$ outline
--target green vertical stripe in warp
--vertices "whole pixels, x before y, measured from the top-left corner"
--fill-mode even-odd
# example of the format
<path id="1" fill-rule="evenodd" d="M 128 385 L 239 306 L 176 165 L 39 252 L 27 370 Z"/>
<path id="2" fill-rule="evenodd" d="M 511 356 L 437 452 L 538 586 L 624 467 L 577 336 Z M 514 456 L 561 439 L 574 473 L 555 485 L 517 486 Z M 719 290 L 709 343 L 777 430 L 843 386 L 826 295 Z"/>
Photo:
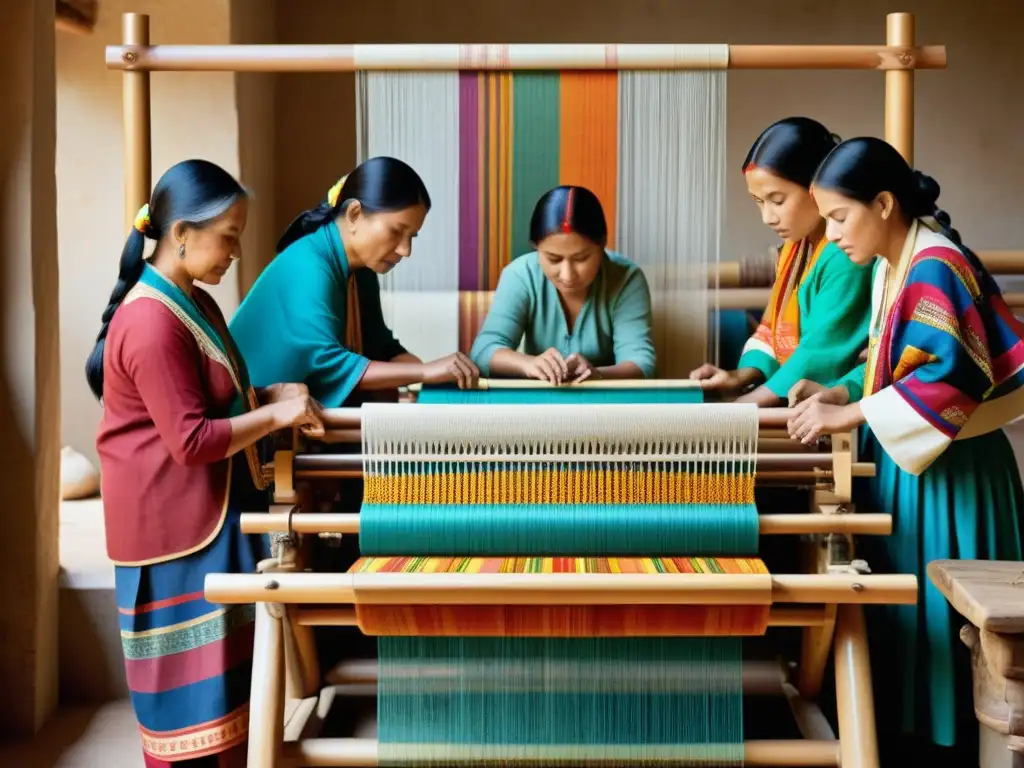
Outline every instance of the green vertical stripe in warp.
<path id="1" fill-rule="evenodd" d="M 559 115 L 560 93 L 560 75 L 556 73 L 516 73 L 513 77 L 512 199 L 512 258 L 516 257 L 532 250 L 529 235 L 529 226 L 534 206 L 541 195 L 559 184 L 559 168 L 560 124 Z"/>

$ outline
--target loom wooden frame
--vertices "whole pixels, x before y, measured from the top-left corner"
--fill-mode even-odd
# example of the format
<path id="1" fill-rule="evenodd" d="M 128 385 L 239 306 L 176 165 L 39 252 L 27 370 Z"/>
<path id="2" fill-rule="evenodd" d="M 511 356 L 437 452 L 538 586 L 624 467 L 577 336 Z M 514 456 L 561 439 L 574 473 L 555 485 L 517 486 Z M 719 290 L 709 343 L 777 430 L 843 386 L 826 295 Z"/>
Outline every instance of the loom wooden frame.
<path id="1" fill-rule="evenodd" d="M 579 50 L 615 48 L 611 46 L 560 45 L 542 46 L 296 45 L 150 46 L 149 17 L 143 14 L 124 14 L 122 45 L 106 47 L 106 67 L 123 71 L 123 119 L 125 135 L 125 223 L 130 227 L 139 208 L 148 200 L 151 189 L 150 71 L 218 71 L 275 73 L 300 72 L 347 72 L 371 69 L 426 69 L 424 61 L 433 61 L 432 68 L 510 69 L 515 49 L 528 48 L 535 52 L 530 61 L 534 68 L 554 68 L 567 63 L 578 69 L 618 69 L 614 56 L 607 56 L 603 50 L 592 53 L 589 61 L 579 62 Z M 916 46 L 913 14 L 895 13 L 887 15 L 887 45 L 815 46 L 729 45 L 726 66 L 709 61 L 702 68 L 689 56 L 679 68 L 778 69 L 854 69 L 885 72 L 885 138 L 913 163 L 914 70 L 946 68 L 946 46 Z M 771 291 L 743 285 L 739 262 L 721 262 L 708 282 L 718 289 L 718 309 L 760 309 L 766 305 Z M 979 251 L 979 256 L 994 274 L 1024 274 L 1024 251 Z M 1024 292 L 1005 295 L 1010 306 L 1024 307 Z M 671 61 L 654 59 L 649 68 L 671 68 Z"/>
<path id="2" fill-rule="evenodd" d="M 756 586 L 728 578 L 717 583 L 682 579 L 674 583 L 613 582 L 600 591 L 595 581 L 582 591 L 562 575 L 545 576 L 530 586 L 514 577 L 492 583 L 414 580 L 362 579 L 365 574 L 303 574 L 304 551 L 298 544 L 303 534 L 333 537 L 358 534 L 359 514 L 315 514 L 302 512 L 295 481 L 362 476 L 359 460 L 331 455 L 325 462 L 339 467 L 320 472 L 298 469 L 311 455 L 297 452 L 299 431 L 292 431 L 292 450 L 278 450 L 274 457 L 275 506 L 269 514 L 243 514 L 243 531 L 284 533 L 277 559 L 263 563 L 264 575 L 240 574 L 209 575 L 206 585 L 208 599 L 223 602 L 257 602 L 257 620 L 272 625 L 256 631 L 267 639 L 258 652 L 275 654 L 267 663 L 277 671 L 272 681 L 262 677 L 253 690 L 266 696 L 259 723 L 275 722 L 264 710 L 279 697 L 278 676 L 292 708 L 288 742 L 278 751 L 278 734 L 267 734 L 249 760 L 278 758 L 282 765 L 372 765 L 377 753 L 374 741 L 300 738 L 302 732 L 316 729 L 318 720 L 309 713 L 328 689 L 319 689 L 320 673 L 315 659 L 313 629 L 319 626 L 358 626 L 354 605 L 358 602 L 465 603 L 551 603 L 554 593 L 577 604 L 658 602 L 667 599 L 684 603 L 725 604 L 752 598 L 743 588 L 753 589 L 762 601 L 773 602 L 768 627 L 801 627 L 804 633 L 798 682 L 774 687 L 786 695 L 805 740 L 746 743 L 746 762 L 752 765 L 834 765 L 844 748 L 848 765 L 856 754 L 866 768 L 875 768 L 874 729 L 871 708 L 869 662 L 860 605 L 864 603 L 904 603 L 916 600 L 916 577 L 903 575 L 866 576 L 849 567 L 839 572 L 765 576 Z M 771 473 L 790 483 L 806 483 L 808 478 L 831 481 L 815 496 L 820 513 L 761 516 L 761 534 L 836 534 L 848 541 L 855 534 L 890 534 L 892 516 L 847 514 L 853 474 L 873 474 L 874 464 L 858 465 L 853 435 L 833 435 L 831 456 L 794 457 L 831 460 L 833 471 L 758 472 L 758 482 Z M 847 698 L 839 707 L 846 739 L 837 741 L 815 705 L 804 700 L 820 691 L 825 663 L 834 648 L 837 660 L 837 685 Z M 779 443 L 778 452 L 798 450 L 793 440 L 773 435 L 792 415 L 788 408 L 759 410 L 759 449 L 770 440 Z M 327 409 L 324 424 L 350 442 L 361 441 L 362 414 L 360 408 Z M 637 382 L 592 382 L 581 388 L 629 387 Z M 518 382 L 486 381 L 485 388 L 506 388 Z M 525 388 L 545 389 L 544 383 L 526 382 Z M 664 381 L 640 383 L 649 387 L 671 385 Z M 325 678 L 340 677 L 336 667 Z"/>
<path id="3" fill-rule="evenodd" d="M 273 45 L 265 46 L 151 46 L 148 14 L 123 14 L 123 45 L 106 48 L 107 68 L 123 70 L 123 123 L 125 139 L 125 225 L 130 227 L 139 208 L 149 199 L 152 183 L 150 71 L 311 72 L 340 72 L 364 69 L 493 69 L 528 68 L 619 69 L 618 51 L 637 57 L 639 47 L 662 57 L 649 56 L 645 68 L 853 69 L 885 72 L 885 138 L 913 163 L 914 70 L 946 67 L 945 46 L 916 46 L 912 13 L 889 13 L 885 46 L 729 46 L 727 58 L 715 60 L 709 47 L 702 63 L 697 47 L 669 46 L 332 46 Z M 309 715 L 315 704 L 306 694 L 319 686 L 319 673 L 308 664 L 315 656 L 309 626 L 286 618 L 297 607 L 259 601 L 257 607 L 248 765 L 252 768 L 277 768 L 283 765 L 377 765 L 377 742 L 357 739 L 304 739 L 307 719 L 293 717 L 299 710 Z M 822 672 L 830 650 L 834 650 L 840 739 L 811 737 L 808 741 L 747 742 L 747 765 L 842 765 L 846 768 L 878 768 L 867 643 L 860 604 L 825 605 L 822 620 L 808 621 L 801 661 L 800 693 L 813 696 L 820 690 Z M 301 552 L 286 548 L 264 569 L 302 570 Z M 764 303 L 766 294 L 724 294 L 719 307 Z M 736 264 L 720 264 L 715 282 L 726 276 L 739 272 Z M 292 466 L 274 468 L 291 492 Z M 1024 270 L 1024 258 L 1013 252 L 999 258 Z M 300 700 L 286 724 L 285 694 Z M 837 474 L 852 474 L 852 466 L 837 467 Z M 845 438 L 845 456 L 855 455 Z M 643 68 L 634 60 L 630 58 L 630 68 Z M 815 724 L 801 730 L 814 732 Z"/>

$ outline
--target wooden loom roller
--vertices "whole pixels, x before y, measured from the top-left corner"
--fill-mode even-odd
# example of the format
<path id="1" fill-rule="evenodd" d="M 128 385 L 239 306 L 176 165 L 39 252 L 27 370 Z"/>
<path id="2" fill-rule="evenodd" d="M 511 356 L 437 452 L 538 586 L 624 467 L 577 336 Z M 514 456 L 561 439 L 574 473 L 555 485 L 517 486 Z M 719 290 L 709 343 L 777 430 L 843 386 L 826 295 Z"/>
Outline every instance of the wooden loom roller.
<path id="1" fill-rule="evenodd" d="M 812 485 L 831 484 L 827 501 L 835 503 L 849 503 L 852 497 L 852 477 L 874 477 L 875 466 L 871 463 L 856 462 L 853 455 L 855 440 L 849 435 L 831 436 L 832 453 L 815 452 L 787 438 L 783 431 L 792 413 L 789 408 L 765 408 L 758 411 L 761 434 L 772 434 L 770 438 L 760 439 L 757 463 L 757 477 L 760 482 Z M 358 478 L 362 476 L 362 456 L 357 454 L 296 454 L 293 449 L 275 452 L 274 465 L 277 492 L 275 500 L 283 504 L 295 502 L 294 483 L 298 480 Z M 324 410 L 325 443 L 357 442 L 361 441 L 361 412 L 359 408 L 334 408 Z M 666 380 L 621 382 L 622 386 L 650 388 L 672 384 Z M 542 389 L 550 386 L 542 382 L 516 381 L 517 387 Z M 485 386 L 501 386 L 506 383 L 495 380 Z M 610 383 L 602 382 L 604 388 Z"/>

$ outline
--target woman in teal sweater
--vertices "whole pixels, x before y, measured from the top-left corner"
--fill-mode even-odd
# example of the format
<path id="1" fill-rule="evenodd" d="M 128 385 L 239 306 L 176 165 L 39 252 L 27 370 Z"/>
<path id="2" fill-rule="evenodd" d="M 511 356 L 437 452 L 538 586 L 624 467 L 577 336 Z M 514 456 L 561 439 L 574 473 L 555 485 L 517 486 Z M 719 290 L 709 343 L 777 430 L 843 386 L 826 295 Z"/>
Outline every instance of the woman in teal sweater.
<path id="1" fill-rule="evenodd" d="M 412 243 L 430 209 L 430 198 L 420 176 L 404 162 L 387 156 L 368 159 L 331 189 L 325 202 L 295 219 L 278 243 L 278 255 L 259 276 L 232 319 L 229 327 L 247 364 L 253 384 L 258 387 L 282 380 L 306 383 L 312 396 L 326 407 L 341 407 L 355 390 L 392 390 L 412 382 L 457 383 L 462 389 L 474 386 L 480 372 L 465 355 L 458 353 L 425 364 L 402 347 L 383 321 L 377 275 L 386 273 L 411 255 Z"/>
<path id="2" fill-rule="evenodd" d="M 803 379 L 829 384 L 848 371 L 867 345 L 870 301 L 871 267 L 854 264 L 842 251 L 825 238 L 825 224 L 808 189 L 815 170 L 838 140 L 822 124 L 805 117 L 792 117 L 774 123 L 758 137 L 742 165 L 748 190 L 761 212 L 763 222 L 782 238 L 775 283 L 760 325 L 744 346 L 736 371 L 727 371 L 707 363 L 690 373 L 690 378 L 703 380 L 705 388 L 741 394 L 736 401 L 768 406 L 783 404 L 794 384 Z"/>
<path id="3" fill-rule="evenodd" d="M 651 332 L 651 302 L 648 286 L 640 268 L 617 253 L 606 251 L 607 223 L 600 202 L 590 190 L 576 186 L 560 186 L 545 193 L 536 204 L 530 223 L 530 240 L 537 250 L 514 259 L 501 273 L 494 299 L 469 356 L 484 375 L 542 379 L 554 385 L 597 378 L 622 379 L 653 377 L 655 370 L 655 355 Z"/>

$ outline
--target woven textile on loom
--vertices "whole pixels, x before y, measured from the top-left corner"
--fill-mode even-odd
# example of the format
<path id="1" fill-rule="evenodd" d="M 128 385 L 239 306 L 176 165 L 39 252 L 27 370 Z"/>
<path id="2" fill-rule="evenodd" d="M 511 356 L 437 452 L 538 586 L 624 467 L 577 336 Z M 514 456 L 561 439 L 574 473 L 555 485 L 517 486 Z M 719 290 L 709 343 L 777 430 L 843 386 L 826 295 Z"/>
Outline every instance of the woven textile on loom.
<path id="1" fill-rule="evenodd" d="M 496 381 L 483 388 L 464 390 L 452 385 L 425 385 L 418 391 L 417 402 L 421 404 L 481 405 L 518 404 L 643 404 L 700 403 L 704 401 L 703 389 L 694 382 L 664 382 L 664 385 L 649 386 L 650 382 L 640 382 L 638 386 L 618 386 L 622 381 L 615 381 L 613 386 L 605 386 L 600 382 L 578 385 L 544 386 L 534 386 L 532 382 L 523 383 L 507 380 Z"/>
<path id="2" fill-rule="evenodd" d="M 718 262 L 724 165 L 726 75 L 723 71 L 521 72 L 453 72 L 361 72 L 357 74 L 357 135 L 359 160 L 384 154 L 405 160 L 422 175 L 434 206 L 417 241 L 413 257 L 381 279 L 384 317 L 403 344 L 426 359 L 442 356 L 457 346 L 467 353 L 488 309 L 502 269 L 514 258 L 532 251 L 528 230 L 533 207 L 543 193 L 562 183 L 589 187 L 602 202 L 609 228 L 609 247 L 641 265 L 652 291 L 653 334 L 661 376 L 680 377 L 715 355 L 718 325 L 708 323 L 707 266 Z"/>
<path id="3" fill-rule="evenodd" d="M 424 572 L 457 581 L 493 573 L 520 574 L 571 573 L 583 580 L 594 574 L 636 575 L 730 573 L 763 576 L 763 593 L 749 605 L 518 605 L 356 605 L 358 623 L 365 633 L 379 636 L 378 733 L 381 759 L 388 764 L 419 764 L 470 759 L 501 765 L 527 760 L 561 764 L 600 759 L 623 763 L 739 765 L 742 758 L 741 636 L 763 635 L 769 617 L 771 578 L 757 557 L 758 521 L 753 495 L 758 429 L 757 407 L 738 405 L 415 405 L 376 405 L 363 407 L 364 500 L 360 515 L 360 558 L 353 572 L 386 572 L 412 580 Z"/>

